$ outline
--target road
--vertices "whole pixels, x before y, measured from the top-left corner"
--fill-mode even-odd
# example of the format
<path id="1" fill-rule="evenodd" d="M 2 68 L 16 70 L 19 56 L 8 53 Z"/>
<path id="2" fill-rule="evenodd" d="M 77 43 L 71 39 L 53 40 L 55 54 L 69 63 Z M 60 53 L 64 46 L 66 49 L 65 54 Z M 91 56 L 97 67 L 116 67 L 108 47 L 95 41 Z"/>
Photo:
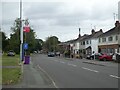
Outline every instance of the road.
<path id="1" fill-rule="evenodd" d="M 56 57 L 48 57 L 47 55 L 37 54 L 35 55 L 33 55 L 31 59 L 34 66 L 36 66 L 43 72 L 47 75 L 52 82 L 56 88 L 118 88 L 118 81 L 120 78 L 119 76 L 118 78 L 118 67 L 117 63 L 113 63 L 113 66 L 110 62 L 111 66 L 108 65 L 106 65 L 110 63 L 106 63 L 105 65 L 97 65 L 86 63 L 83 62 L 87 60 L 70 59 L 68 59 Z"/>

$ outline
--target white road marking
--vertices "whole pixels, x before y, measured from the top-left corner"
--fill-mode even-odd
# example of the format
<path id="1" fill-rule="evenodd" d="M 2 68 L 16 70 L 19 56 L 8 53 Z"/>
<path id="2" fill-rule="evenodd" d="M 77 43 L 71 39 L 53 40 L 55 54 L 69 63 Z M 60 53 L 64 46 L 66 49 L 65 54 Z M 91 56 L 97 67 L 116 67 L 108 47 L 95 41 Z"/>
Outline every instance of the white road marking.
<path id="1" fill-rule="evenodd" d="M 37 65 L 39 69 L 43 71 L 49 78 L 52 82 L 56 89 L 57 88 L 58 88 L 54 81 L 47 72 L 40 67 L 40 65 Z"/>
<path id="2" fill-rule="evenodd" d="M 64 64 L 66 62 L 61 61 L 59 62 Z"/>
<path id="3" fill-rule="evenodd" d="M 77 65 L 72 64 L 68 63 L 68 65 L 75 67 L 77 67 Z"/>
<path id="4" fill-rule="evenodd" d="M 87 70 L 98 73 L 100 71 L 93 70 L 88 68 L 82 67 L 83 69 Z"/>
<path id="5" fill-rule="evenodd" d="M 53 60 L 57 62 L 59 61 L 57 60 Z"/>
<path id="6" fill-rule="evenodd" d="M 120 77 L 113 75 L 109 75 L 114 78 L 120 79 Z"/>

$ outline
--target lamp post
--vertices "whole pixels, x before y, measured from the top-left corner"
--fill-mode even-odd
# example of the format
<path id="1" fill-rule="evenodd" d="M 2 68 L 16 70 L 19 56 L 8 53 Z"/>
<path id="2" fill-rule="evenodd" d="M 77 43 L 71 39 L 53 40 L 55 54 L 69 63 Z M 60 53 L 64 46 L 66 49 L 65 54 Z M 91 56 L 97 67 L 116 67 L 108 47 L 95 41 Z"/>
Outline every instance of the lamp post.
<path id="1" fill-rule="evenodd" d="M 23 62 L 23 34 L 22 21 L 22 0 L 20 0 L 20 64 L 22 60 Z"/>
<path id="2" fill-rule="evenodd" d="M 80 57 L 80 35 L 81 37 L 80 32 L 81 28 L 79 28 L 79 40 L 78 38 L 79 42 L 79 59 Z"/>

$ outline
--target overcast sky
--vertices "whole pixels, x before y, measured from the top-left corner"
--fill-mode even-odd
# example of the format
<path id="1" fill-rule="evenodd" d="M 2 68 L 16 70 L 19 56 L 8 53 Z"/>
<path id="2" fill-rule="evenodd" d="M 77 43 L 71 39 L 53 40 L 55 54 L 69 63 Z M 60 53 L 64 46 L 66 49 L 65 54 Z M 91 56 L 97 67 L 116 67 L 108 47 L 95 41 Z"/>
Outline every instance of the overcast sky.
<path id="1" fill-rule="evenodd" d="M 114 13 L 118 14 L 118 1 L 120 0 L 30 0 L 32 1 L 28 0 L 29 1 L 24 0 L 22 12 L 23 12 L 22 18 L 24 19 L 28 18 L 30 22 L 30 26 L 35 30 L 37 37 L 38 38 L 45 40 L 48 36 L 54 35 L 58 37 L 60 41 L 66 41 L 71 39 L 75 39 L 78 37 L 79 29 L 77 28 L 81 28 L 81 35 L 85 34 L 89 34 L 91 33 L 91 29 L 94 28 L 97 32 L 99 29 L 103 29 L 104 32 L 114 27 L 114 22 L 115 24 L 113 12 Z M 10 29 L 11 26 L 13 26 L 14 21 L 18 16 L 19 18 L 19 2 L 16 2 L 16 0 L 12 0 L 12 2 L 7 2 L 11 0 L 2 0 L 2 29 L 6 34 L 9 38 L 10 33 L 12 33 L 12 31 Z M 117 20 L 117 14 L 115 19 Z M 1 9 L 1 4 L 0 7 Z M 1 22 L 1 17 L 0 20 Z"/>

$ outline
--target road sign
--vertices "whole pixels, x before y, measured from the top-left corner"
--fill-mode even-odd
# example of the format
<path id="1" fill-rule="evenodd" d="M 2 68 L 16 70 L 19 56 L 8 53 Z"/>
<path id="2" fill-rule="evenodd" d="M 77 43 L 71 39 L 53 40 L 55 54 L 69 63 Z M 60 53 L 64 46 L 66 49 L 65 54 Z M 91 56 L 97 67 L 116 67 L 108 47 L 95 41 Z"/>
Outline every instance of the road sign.
<path id="1" fill-rule="evenodd" d="M 30 32 L 30 27 L 26 25 L 26 26 L 23 27 L 23 31 L 26 32 Z"/>
<path id="2" fill-rule="evenodd" d="M 28 49 L 28 43 L 24 43 L 24 49 Z"/>

